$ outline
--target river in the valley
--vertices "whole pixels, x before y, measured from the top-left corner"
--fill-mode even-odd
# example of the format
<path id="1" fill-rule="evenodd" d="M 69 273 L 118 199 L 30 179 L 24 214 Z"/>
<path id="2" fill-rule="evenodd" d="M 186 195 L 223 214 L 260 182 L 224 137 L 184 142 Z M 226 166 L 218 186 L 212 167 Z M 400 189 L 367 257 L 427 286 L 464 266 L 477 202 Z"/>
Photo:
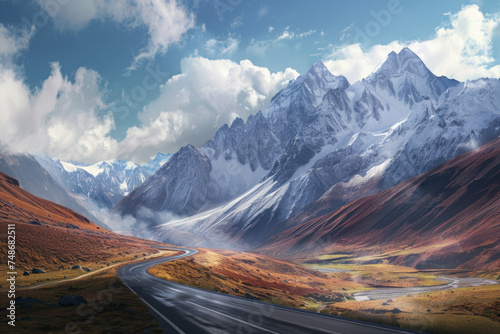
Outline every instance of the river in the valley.
<path id="1" fill-rule="evenodd" d="M 433 286 L 411 287 L 379 288 L 360 292 L 353 294 L 356 301 L 389 299 L 410 294 L 416 294 L 434 291 L 453 289 L 461 287 L 469 287 L 493 284 L 498 284 L 498 281 L 479 278 L 465 278 L 443 277 L 437 277 L 438 280 L 445 281 L 449 283 Z"/>

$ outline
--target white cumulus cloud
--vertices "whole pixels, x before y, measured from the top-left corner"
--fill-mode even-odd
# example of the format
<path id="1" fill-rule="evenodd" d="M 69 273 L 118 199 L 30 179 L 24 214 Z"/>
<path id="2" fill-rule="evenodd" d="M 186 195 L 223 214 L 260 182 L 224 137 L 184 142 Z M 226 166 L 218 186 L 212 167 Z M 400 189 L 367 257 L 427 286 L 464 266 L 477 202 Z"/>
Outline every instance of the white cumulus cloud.
<path id="1" fill-rule="evenodd" d="M 187 144 L 200 145 L 212 137 L 220 126 L 226 123 L 231 123 L 237 116 L 245 119 L 250 115 L 265 107 L 269 103 L 270 99 L 292 79 L 296 78 L 299 74 L 294 70 L 289 68 L 282 72 L 271 73 L 267 68 L 254 65 L 250 60 L 244 60 L 238 63 L 226 59 L 212 60 L 200 57 L 184 58 L 181 63 L 182 73 L 171 78 L 160 88 L 160 96 L 146 107 L 138 116 L 141 121 L 142 125 L 128 129 L 126 137 L 120 144 L 120 156 L 137 161 L 142 161 L 158 151 L 164 151 L 175 152 L 183 145 Z"/>
<path id="2" fill-rule="evenodd" d="M 54 157 L 79 161 L 93 161 L 106 159 L 114 155 L 117 149 L 117 142 L 108 135 L 114 126 L 113 118 L 109 115 L 99 116 L 99 111 L 105 107 L 101 90 L 101 79 L 98 73 L 92 70 L 81 68 L 76 71 L 74 82 L 62 76 L 59 64 L 53 63 L 51 75 L 43 82 L 41 87 L 33 92 L 28 88 L 21 77 L 11 68 L 0 64 L 0 104 L 2 108 L 0 115 L 0 142 L 9 149 L 16 152 L 44 152 Z"/>
<path id="3" fill-rule="evenodd" d="M 15 152 L 43 152 L 55 158 L 92 163 L 112 158 L 123 158 L 142 163 L 158 152 L 176 152 L 182 145 L 189 144 L 199 145 L 211 138 L 219 127 L 226 123 L 230 123 L 237 117 L 245 118 L 266 106 L 271 98 L 291 80 L 299 76 L 296 71 L 289 68 L 282 72 L 271 73 L 267 68 L 257 66 L 247 59 L 237 63 L 227 59 L 211 60 L 200 57 L 184 58 L 181 63 L 181 73 L 171 78 L 160 87 L 160 96 L 138 114 L 140 125 L 129 128 L 124 139 L 120 142 L 111 136 L 115 124 L 110 106 L 106 102 L 106 84 L 97 71 L 80 67 L 73 77 L 63 76 L 59 63 L 53 63 L 51 73 L 38 88 L 32 90 L 26 83 L 21 70 L 16 68 L 10 60 L 28 45 L 29 38 L 25 40 L 0 26 L 0 39 L 2 55 L 10 59 L 0 62 L 0 144 Z M 222 53 L 232 44 L 222 44 Z"/>
<path id="4" fill-rule="evenodd" d="M 295 37 L 295 33 L 289 31 L 288 26 L 279 37 L 278 35 L 277 41 L 284 40 L 293 39 Z"/>
<path id="5" fill-rule="evenodd" d="M 449 14 L 449 24 L 438 27 L 432 39 L 413 41 L 394 41 L 385 45 L 375 45 L 364 51 L 358 43 L 334 48 L 333 52 L 325 64 L 332 73 L 345 75 L 350 82 L 354 82 L 363 78 L 370 74 L 377 65 L 384 60 L 391 51 L 400 51 L 403 47 L 407 46 L 419 55 L 432 72 L 438 75 L 444 75 L 459 80 L 472 79 L 480 77 L 500 77 L 500 65 L 490 66 L 495 61 L 492 57 L 492 42 L 495 30 L 500 22 L 500 14 L 487 15 L 483 14 L 478 5 L 470 5 L 462 8 L 458 13 Z"/>

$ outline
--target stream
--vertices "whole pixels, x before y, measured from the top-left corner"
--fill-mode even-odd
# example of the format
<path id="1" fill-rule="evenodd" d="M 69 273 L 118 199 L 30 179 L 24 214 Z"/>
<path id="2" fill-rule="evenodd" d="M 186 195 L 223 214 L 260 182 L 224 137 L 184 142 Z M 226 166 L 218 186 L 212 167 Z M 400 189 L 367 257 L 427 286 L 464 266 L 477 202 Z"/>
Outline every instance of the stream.
<path id="1" fill-rule="evenodd" d="M 354 297 L 356 301 L 376 300 L 385 299 L 389 299 L 410 294 L 424 293 L 434 291 L 454 289 L 461 287 L 470 287 L 493 284 L 498 284 L 498 281 L 479 278 L 464 278 L 442 277 L 437 277 L 438 280 L 445 281 L 449 283 L 434 286 L 412 287 L 381 288 L 376 288 L 371 290 L 354 293 Z"/>

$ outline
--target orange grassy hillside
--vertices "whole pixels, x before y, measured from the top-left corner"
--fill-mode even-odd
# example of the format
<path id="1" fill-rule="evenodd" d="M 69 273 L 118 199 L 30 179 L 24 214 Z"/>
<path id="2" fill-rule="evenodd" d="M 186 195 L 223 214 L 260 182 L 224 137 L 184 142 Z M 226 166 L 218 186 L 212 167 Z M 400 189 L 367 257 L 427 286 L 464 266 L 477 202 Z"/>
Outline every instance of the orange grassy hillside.
<path id="1" fill-rule="evenodd" d="M 39 198 L 22 189 L 17 180 L 5 174 L 0 172 L 0 220 L 11 222 L 27 222 L 36 220 L 43 221 L 45 224 L 53 226 L 70 227 L 68 224 L 74 225 L 73 228 L 78 228 L 90 231 L 98 231 L 103 229 L 92 223 L 86 218 L 73 211 L 55 203 Z"/>
<path id="2" fill-rule="evenodd" d="M 77 213 L 62 206 L 37 197 L 22 189 L 17 180 L 0 172 L 0 241 L 3 245 L 7 245 L 7 224 L 15 224 L 16 238 L 16 255 L 15 262 L 18 271 L 29 270 L 35 267 L 48 271 L 62 270 L 77 264 L 84 265 L 93 269 L 106 266 L 113 262 L 118 262 L 140 256 L 158 252 L 155 246 L 162 245 L 152 241 L 123 236 L 114 233 L 103 229 Z M 7 257 L 7 247 L 0 247 L 0 253 L 3 259 Z M 0 267 L 5 266 L 3 262 Z"/>
<path id="3" fill-rule="evenodd" d="M 291 263 L 272 259 L 265 256 L 248 253 L 224 250 L 200 250 L 199 253 L 188 259 L 182 259 L 158 265 L 150 269 L 150 273 L 159 277 L 176 282 L 238 296 L 256 299 L 289 306 L 313 309 L 322 302 L 343 301 L 349 297 L 349 292 L 365 288 L 361 284 L 341 279 Z"/>

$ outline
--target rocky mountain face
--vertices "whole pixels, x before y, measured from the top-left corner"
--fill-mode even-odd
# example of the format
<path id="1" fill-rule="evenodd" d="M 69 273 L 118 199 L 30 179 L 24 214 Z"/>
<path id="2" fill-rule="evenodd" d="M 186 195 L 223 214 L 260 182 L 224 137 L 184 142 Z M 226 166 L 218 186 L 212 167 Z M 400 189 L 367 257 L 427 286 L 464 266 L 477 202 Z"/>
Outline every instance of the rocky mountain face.
<path id="1" fill-rule="evenodd" d="M 246 123 L 238 117 L 230 127 L 226 125 L 220 128 L 212 139 L 199 148 L 188 146 L 181 149 L 155 174 L 153 178 L 139 187 L 116 206 L 114 210 L 119 213 L 136 215 L 140 207 L 158 211 L 168 211 L 176 215 L 192 215 L 231 200 L 257 184 L 267 175 L 277 159 L 285 150 L 289 141 L 297 135 L 305 123 L 312 123 L 317 116 L 313 111 L 321 101 L 321 97 L 330 89 L 345 89 L 349 84 L 343 76 L 337 77 L 331 74 L 322 63 L 317 63 L 303 76 L 292 82 L 273 98 L 267 109 L 249 117 Z"/>
<path id="2" fill-rule="evenodd" d="M 387 259 L 390 263 L 423 269 L 434 268 L 455 268 L 474 269 L 497 268 L 500 262 L 500 243 L 497 237 L 500 232 L 500 196 L 500 137 L 480 147 L 455 158 L 427 172 L 374 195 L 362 198 L 338 209 L 335 204 L 323 214 L 318 214 L 314 205 L 309 206 L 301 215 L 309 215 L 310 219 L 304 223 L 272 236 L 261 248 L 254 251 L 280 257 L 305 257 L 311 254 L 347 253 L 363 256 L 395 252 Z M 323 204 L 328 201 L 324 195 Z"/>
<path id="3" fill-rule="evenodd" d="M 302 221 L 294 219 L 309 205 L 325 194 L 332 195 L 337 206 L 390 187 L 408 178 L 422 173 L 455 156 L 497 137 L 500 133 L 500 114 L 499 79 L 483 79 L 462 83 L 432 74 L 416 54 L 407 48 L 398 53 L 392 53 L 370 76 L 352 85 L 342 76 L 333 76 L 321 62 L 315 63 L 308 72 L 290 83 L 272 99 L 268 107 L 245 121 L 237 118 L 231 126 L 223 126 L 212 139 L 199 148 L 189 146 L 182 149 L 149 179 L 118 203 L 114 210 L 124 215 L 136 215 L 143 208 L 158 212 L 168 212 L 183 217 L 167 221 L 156 221 L 163 224 L 155 228 L 156 239 L 174 242 L 173 235 L 190 235 L 186 244 L 206 245 L 230 248 L 247 249 L 260 244 L 268 237 Z"/>
<path id="4" fill-rule="evenodd" d="M 123 213 L 135 213 L 137 208 L 145 207 L 153 211 L 162 211 L 176 208 L 178 214 L 189 213 L 196 209 L 199 204 L 196 197 L 197 189 L 201 189 L 210 182 L 211 165 L 208 159 L 202 151 L 198 148 L 188 145 L 172 156 L 168 162 L 164 165 L 152 176 L 129 195 L 122 199 L 118 205 L 124 206 Z M 140 202 L 142 205 L 135 205 Z M 125 206 L 123 203 L 130 204 Z"/>

